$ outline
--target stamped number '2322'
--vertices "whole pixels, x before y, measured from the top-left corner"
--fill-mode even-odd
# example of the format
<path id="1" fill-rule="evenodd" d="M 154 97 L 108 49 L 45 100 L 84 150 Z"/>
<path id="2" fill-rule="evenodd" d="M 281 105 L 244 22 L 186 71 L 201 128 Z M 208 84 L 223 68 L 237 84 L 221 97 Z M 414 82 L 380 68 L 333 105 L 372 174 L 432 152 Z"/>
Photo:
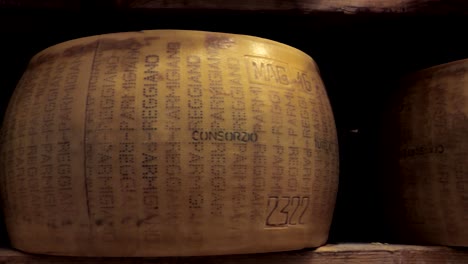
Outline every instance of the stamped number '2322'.
<path id="1" fill-rule="evenodd" d="M 271 196 L 268 198 L 267 211 L 266 226 L 273 227 L 282 227 L 288 225 L 303 225 L 305 220 L 305 214 L 308 208 L 309 204 L 309 197 L 292 196 Z"/>

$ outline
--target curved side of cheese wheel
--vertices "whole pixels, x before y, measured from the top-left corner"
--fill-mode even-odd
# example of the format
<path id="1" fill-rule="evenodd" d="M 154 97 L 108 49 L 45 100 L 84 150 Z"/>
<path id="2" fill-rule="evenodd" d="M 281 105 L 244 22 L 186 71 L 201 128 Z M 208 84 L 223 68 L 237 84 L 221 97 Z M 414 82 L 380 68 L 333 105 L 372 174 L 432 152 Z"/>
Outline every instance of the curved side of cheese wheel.
<path id="1" fill-rule="evenodd" d="M 467 169 L 468 159 L 467 151 L 468 147 L 468 60 L 462 60 L 427 69 L 407 77 L 403 82 L 399 97 L 392 110 L 387 137 L 392 139 L 387 149 L 390 163 L 386 180 L 389 185 L 387 197 L 389 201 L 391 225 L 400 242 L 408 242 L 427 243 L 456 246 L 468 246 L 468 231 L 466 227 L 468 216 L 467 191 L 468 173 Z"/>
<path id="2" fill-rule="evenodd" d="M 99 256 L 161 256 L 206 255 L 278 251 L 320 246 L 326 241 L 333 211 L 338 179 L 338 149 L 333 115 L 315 63 L 309 56 L 284 44 L 253 37 L 220 33 L 172 30 L 148 31 L 110 34 L 69 41 L 46 49 L 34 57 L 19 84 L 9 107 L 4 126 L 2 158 L 4 164 L 2 188 L 5 201 L 8 229 L 14 246 L 25 251 L 45 254 Z"/>

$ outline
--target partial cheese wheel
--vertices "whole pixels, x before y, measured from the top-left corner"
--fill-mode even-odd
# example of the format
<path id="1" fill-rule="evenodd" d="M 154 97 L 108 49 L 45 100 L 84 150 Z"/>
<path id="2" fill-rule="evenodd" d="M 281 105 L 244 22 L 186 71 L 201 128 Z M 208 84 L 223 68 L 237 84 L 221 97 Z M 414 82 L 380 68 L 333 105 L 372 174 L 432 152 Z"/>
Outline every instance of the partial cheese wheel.
<path id="1" fill-rule="evenodd" d="M 29 252 L 48 254 L 86 256 L 170 256 L 230 254 L 289 250 L 320 246 L 326 242 L 335 201 L 338 172 L 337 139 L 332 111 L 316 65 L 310 57 L 297 49 L 272 41 L 254 37 L 219 33 L 172 30 L 157 30 L 138 32 L 110 34 L 79 39 L 59 44 L 41 52 L 32 59 L 11 100 L 4 124 L 2 151 L 3 174 L 2 187 L 7 226 L 14 247 Z"/>
<path id="2" fill-rule="evenodd" d="M 385 120 L 388 129 L 385 134 L 387 142 L 386 152 L 387 172 L 386 182 L 388 214 L 390 226 L 400 243 L 425 243 L 456 246 L 468 246 L 468 60 L 462 60 L 427 69 L 411 75 L 402 82 L 401 90 L 395 101 L 389 118 Z"/>

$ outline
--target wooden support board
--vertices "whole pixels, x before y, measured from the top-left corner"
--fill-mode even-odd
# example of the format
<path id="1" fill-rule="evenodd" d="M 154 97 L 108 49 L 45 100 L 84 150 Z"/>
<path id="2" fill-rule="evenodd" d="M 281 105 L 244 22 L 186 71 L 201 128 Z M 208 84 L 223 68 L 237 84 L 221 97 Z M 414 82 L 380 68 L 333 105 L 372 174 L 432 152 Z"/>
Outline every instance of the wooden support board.
<path id="1" fill-rule="evenodd" d="M 468 14 L 468 2 L 463 0 L 381 0 L 377 1 L 373 0 L 303 0 L 289 1 L 267 0 L 175 0 L 168 1 L 166 0 L 103 0 L 99 1 L 85 0 L 49 0 L 45 1 L 27 0 L 0 0 L 0 8 L 18 8 L 22 9 L 26 8 L 45 9 L 68 9 L 75 10 L 112 9 L 117 8 L 125 10 L 129 9 L 160 10 L 170 9 L 193 10 L 215 10 L 238 11 L 261 11 L 284 12 L 291 11 L 304 14 L 321 12 L 355 14 L 366 13 L 405 13 L 428 14 Z"/>
<path id="2" fill-rule="evenodd" d="M 74 257 L 61 257 L 34 255 L 22 253 L 11 249 L 4 248 L 0 249 L 0 263 L 13 263 L 17 264 L 28 263 L 79 263 L 83 264 L 94 263 L 117 263 L 148 264 L 152 263 L 159 264 L 191 263 L 218 264 L 260 264 L 264 263 L 273 264 L 312 264 L 316 263 L 337 264 L 352 264 L 365 263 L 370 264 L 374 263 L 378 264 L 395 263 L 401 264 L 412 263 L 440 264 L 447 263 L 468 263 L 468 248 L 453 248 L 433 246 L 393 245 L 375 243 L 373 244 L 345 244 L 327 245 L 314 250 L 310 249 L 298 251 L 276 253 L 222 256 L 198 257 L 134 258 L 96 258 Z"/>
<path id="3" fill-rule="evenodd" d="M 248 0 L 227 1 L 225 0 L 175 0 L 171 1 L 159 0 L 115 0 L 115 5 L 125 8 L 154 9 L 192 9 L 207 10 L 211 9 L 218 10 L 255 11 L 295 11 L 301 13 L 329 12 L 336 13 L 346 13 L 350 14 L 361 13 L 420 13 L 443 14 L 455 13 L 464 14 L 468 14 L 468 2 L 461 0 L 450 0 L 446 1 L 428 0 L 381 0 L 377 1 L 371 0 L 304 0 L 290 1 L 258 0 L 254 1 Z"/>

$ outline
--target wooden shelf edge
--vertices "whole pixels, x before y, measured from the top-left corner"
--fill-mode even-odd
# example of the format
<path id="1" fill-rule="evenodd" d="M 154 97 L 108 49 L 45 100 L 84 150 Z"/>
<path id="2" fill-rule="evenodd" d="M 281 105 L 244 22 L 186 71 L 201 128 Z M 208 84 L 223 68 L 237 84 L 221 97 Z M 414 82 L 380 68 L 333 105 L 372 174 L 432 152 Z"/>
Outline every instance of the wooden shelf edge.
<path id="1" fill-rule="evenodd" d="M 393 245 L 375 243 L 370 244 L 346 244 L 326 245 L 314 250 L 310 249 L 297 251 L 273 253 L 219 256 L 195 257 L 173 257 L 151 258 L 108 258 L 86 257 L 68 257 L 37 255 L 22 253 L 12 249 L 0 248 L 0 263 L 13 263 L 17 264 L 24 263 L 127 263 L 139 263 L 144 264 L 155 263 L 159 264 L 172 263 L 200 263 L 213 264 L 217 263 L 234 264 L 252 264 L 257 263 L 280 264 L 290 263 L 291 264 L 308 264 L 319 263 L 334 264 L 381 263 L 397 263 L 401 264 L 410 263 L 425 263 L 429 264 L 436 263 L 468 263 L 468 248 L 460 249 L 437 246 Z"/>
<path id="2" fill-rule="evenodd" d="M 405 13 L 428 14 L 468 14 L 468 3 L 464 0 L 448 0 L 444 1 L 436 0 L 381 0 L 377 1 L 373 0 L 328 0 L 324 1 L 308 0 L 286 1 L 262 0 L 253 1 L 249 0 L 237 0 L 233 1 L 223 0 L 173 0 L 169 1 L 157 0 L 115 0 L 114 5 L 124 9 L 143 9 L 147 10 L 170 9 L 222 10 L 247 11 L 276 11 L 280 12 L 293 11 L 304 14 L 322 12 L 353 14 L 364 13 Z"/>
<path id="3" fill-rule="evenodd" d="M 365 14 L 375 14 L 388 13 L 399 14 L 442 15 L 454 14 L 461 15 L 468 15 L 468 1 L 464 0 L 377 0 L 304 0 L 288 1 L 266 0 L 170 0 L 102 0 L 98 1 L 84 0 L 51 0 L 47 1 L 27 0 L 0 0 L 0 9 L 26 9 L 49 10 L 89 11 L 136 10 L 156 11 L 177 10 L 183 10 L 203 12 L 212 10 L 221 11 L 248 12 L 254 11 L 284 13 L 293 12 L 297 14 L 326 13 Z"/>

